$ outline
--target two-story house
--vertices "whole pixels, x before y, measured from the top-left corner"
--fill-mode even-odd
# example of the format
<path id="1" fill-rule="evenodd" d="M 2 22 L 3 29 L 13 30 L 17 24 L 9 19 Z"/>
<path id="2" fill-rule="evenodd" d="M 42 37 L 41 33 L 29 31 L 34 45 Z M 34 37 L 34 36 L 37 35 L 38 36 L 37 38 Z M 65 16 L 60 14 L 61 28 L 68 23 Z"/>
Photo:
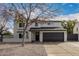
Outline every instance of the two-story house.
<path id="1" fill-rule="evenodd" d="M 54 41 L 67 41 L 67 33 L 66 29 L 63 28 L 61 24 L 61 21 L 57 21 L 50 20 L 46 21 L 44 22 L 46 23 L 42 22 L 38 23 L 34 23 L 30 26 L 27 28 L 25 36 L 25 42 L 37 42 L 35 41 L 40 42 L 46 42 L 51 41 L 49 42 Z M 14 25 L 14 39 L 10 41 L 11 43 L 11 41 L 14 42 L 22 42 L 23 36 L 22 37 L 23 33 L 23 26 L 24 24 L 23 23 L 19 23 L 19 24 L 15 22 Z"/>

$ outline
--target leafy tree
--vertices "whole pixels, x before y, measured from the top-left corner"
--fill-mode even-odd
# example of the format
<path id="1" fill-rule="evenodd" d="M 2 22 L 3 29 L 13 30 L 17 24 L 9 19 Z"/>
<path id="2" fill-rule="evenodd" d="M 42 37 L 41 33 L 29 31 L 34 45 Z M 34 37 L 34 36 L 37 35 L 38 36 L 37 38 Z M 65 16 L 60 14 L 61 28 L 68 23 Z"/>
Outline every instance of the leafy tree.
<path id="1" fill-rule="evenodd" d="M 62 21 L 62 25 L 66 30 L 67 28 L 67 33 L 72 34 L 73 33 L 73 29 L 77 21 L 78 20 L 73 20 L 65 21 L 66 20 Z"/>

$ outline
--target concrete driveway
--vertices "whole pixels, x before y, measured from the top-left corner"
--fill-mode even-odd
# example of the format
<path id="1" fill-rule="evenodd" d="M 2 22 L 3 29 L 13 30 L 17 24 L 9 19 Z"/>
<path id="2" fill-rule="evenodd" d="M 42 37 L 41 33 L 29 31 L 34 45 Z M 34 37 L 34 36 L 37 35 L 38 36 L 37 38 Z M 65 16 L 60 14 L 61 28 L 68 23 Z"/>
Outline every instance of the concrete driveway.
<path id="1" fill-rule="evenodd" d="M 79 42 L 52 42 L 50 43 L 44 43 L 44 45 L 46 52 L 48 56 L 79 56 Z"/>

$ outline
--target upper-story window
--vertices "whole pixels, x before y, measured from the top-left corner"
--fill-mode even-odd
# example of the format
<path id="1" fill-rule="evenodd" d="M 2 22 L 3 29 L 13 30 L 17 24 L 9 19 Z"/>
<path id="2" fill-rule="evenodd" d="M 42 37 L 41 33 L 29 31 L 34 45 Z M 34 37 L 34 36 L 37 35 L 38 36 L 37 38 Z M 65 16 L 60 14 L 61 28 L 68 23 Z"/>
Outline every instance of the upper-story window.
<path id="1" fill-rule="evenodd" d="M 38 23 L 35 23 L 35 26 L 38 26 Z"/>
<path id="2" fill-rule="evenodd" d="M 47 24 L 50 25 L 52 23 L 48 22 Z"/>
<path id="3" fill-rule="evenodd" d="M 19 23 L 19 27 L 24 27 L 24 23 Z"/>
<path id="4" fill-rule="evenodd" d="M 78 33 L 78 26 L 76 29 Z"/>

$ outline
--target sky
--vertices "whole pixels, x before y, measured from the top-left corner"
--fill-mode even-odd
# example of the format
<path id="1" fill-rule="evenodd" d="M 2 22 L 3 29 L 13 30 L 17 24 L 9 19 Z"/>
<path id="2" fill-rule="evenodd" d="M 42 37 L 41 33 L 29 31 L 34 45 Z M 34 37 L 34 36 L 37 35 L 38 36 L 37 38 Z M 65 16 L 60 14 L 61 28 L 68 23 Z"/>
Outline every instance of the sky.
<path id="1" fill-rule="evenodd" d="M 62 11 L 61 15 L 65 15 L 72 14 L 79 13 L 79 3 L 61 3 L 56 5 L 59 5 L 57 7 L 61 9 L 63 12 Z"/>
<path id="2" fill-rule="evenodd" d="M 50 5 L 49 6 L 50 8 L 59 9 L 61 11 L 59 15 L 67 15 L 72 14 L 79 13 L 79 3 L 49 3 Z M 2 7 L 0 3 L 0 9 L 4 8 Z M 5 5 L 10 5 L 8 3 Z M 50 7 L 51 6 L 53 7 Z"/>
<path id="3" fill-rule="evenodd" d="M 51 8 L 55 8 L 61 10 L 62 11 L 61 14 L 58 15 L 65 15 L 72 14 L 79 13 L 79 3 L 48 3 L 50 4 L 49 7 L 52 6 Z M 9 5 L 8 2 L 7 5 Z M 1 7 L 0 6 L 0 8 L 1 8 Z"/>
<path id="4" fill-rule="evenodd" d="M 52 8 L 57 8 L 61 10 L 60 15 L 59 13 L 57 18 L 56 16 L 56 19 L 63 20 L 72 20 L 77 19 L 79 22 L 79 3 L 55 3 L 57 4 L 54 3 L 55 6 Z"/>

